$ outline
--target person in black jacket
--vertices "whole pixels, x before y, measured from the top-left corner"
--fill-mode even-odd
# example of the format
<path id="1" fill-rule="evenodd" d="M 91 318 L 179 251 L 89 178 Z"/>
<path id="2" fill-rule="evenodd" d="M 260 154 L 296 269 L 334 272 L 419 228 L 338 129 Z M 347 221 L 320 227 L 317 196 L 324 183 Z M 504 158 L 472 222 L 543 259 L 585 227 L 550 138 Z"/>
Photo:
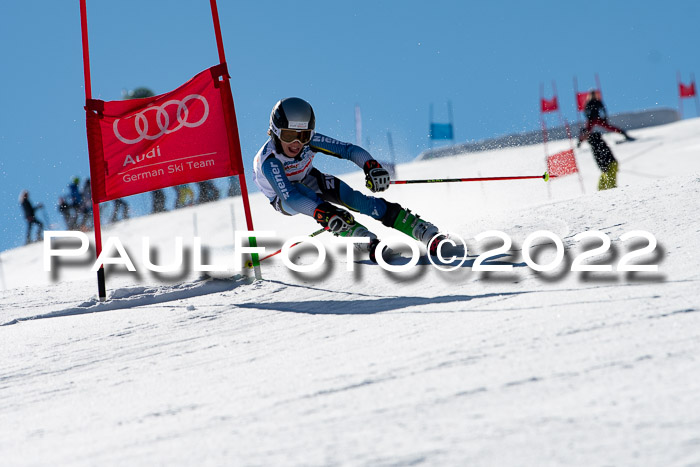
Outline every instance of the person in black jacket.
<path id="1" fill-rule="evenodd" d="M 585 127 L 586 131 L 590 133 L 595 126 L 599 126 L 609 131 L 620 133 L 625 137 L 627 141 L 632 141 L 635 139 L 628 135 L 626 131 L 609 123 L 607 115 L 607 111 L 600 97 L 600 93 L 596 90 L 592 90 L 588 96 L 584 111 L 587 119 Z M 579 142 L 583 142 L 582 141 L 579 137 Z"/>
<path id="2" fill-rule="evenodd" d="M 591 147 L 595 161 L 602 173 L 598 185 L 598 190 L 601 191 L 617 187 L 617 174 L 619 167 L 618 163 L 610 148 L 603 139 L 601 133 L 597 132 L 588 132 L 584 129 L 581 130 L 580 140 L 584 141 L 587 140 Z"/>
<path id="3" fill-rule="evenodd" d="M 70 206 L 64 197 L 59 197 L 58 202 L 57 209 L 64 219 L 66 226 L 67 230 L 72 230 L 76 229 L 76 226 L 74 220 L 71 215 Z"/>
<path id="4" fill-rule="evenodd" d="M 19 200 L 21 207 L 24 212 L 25 218 L 27 221 L 27 229 L 26 244 L 31 243 L 31 231 L 34 224 L 38 225 L 36 241 L 39 241 L 44 228 L 43 223 L 36 218 L 36 210 L 44 206 L 40 203 L 33 206 L 29 199 L 29 193 L 27 190 L 23 190 L 20 195 Z"/>
<path id="5" fill-rule="evenodd" d="M 152 213 L 166 212 L 165 202 L 166 204 L 166 199 L 164 191 L 162 189 L 158 189 L 151 192 L 152 194 Z"/>
<path id="6" fill-rule="evenodd" d="M 197 200 L 197 204 L 201 204 L 204 203 L 218 200 L 220 196 L 220 193 L 217 187 L 209 180 L 200 182 L 196 182 L 199 188 L 199 195 Z"/>

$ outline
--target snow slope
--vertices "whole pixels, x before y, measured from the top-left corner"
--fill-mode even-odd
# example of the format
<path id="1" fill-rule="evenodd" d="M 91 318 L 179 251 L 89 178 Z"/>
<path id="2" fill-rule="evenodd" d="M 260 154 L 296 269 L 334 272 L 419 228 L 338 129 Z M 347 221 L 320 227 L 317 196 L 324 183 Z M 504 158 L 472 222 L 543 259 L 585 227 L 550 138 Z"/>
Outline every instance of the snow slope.
<path id="1" fill-rule="evenodd" d="M 331 465 L 700 465 L 700 288 L 700 157 L 700 121 L 696 119 L 634 132 L 640 141 L 616 145 L 617 134 L 605 136 L 620 162 L 619 189 L 599 193 L 594 191 L 599 173 L 586 146 L 577 152 L 585 194 L 576 175 L 550 182 L 528 181 L 393 186 L 386 195 L 468 241 L 469 257 L 463 268 L 441 273 L 424 259 L 406 273 L 389 273 L 359 257 L 352 271 L 330 235 L 317 237 L 328 247 L 329 259 L 320 273 L 293 273 L 276 258 L 263 264 L 263 281 L 254 282 L 245 275 L 226 280 L 200 280 L 195 272 L 164 280 L 147 273 L 108 272 L 109 302 L 97 303 L 89 259 L 59 270 L 57 281 L 42 271 L 41 244 L 2 252 L 5 289 L 0 304 L 0 465 Z M 106 228 L 103 235 L 119 236 L 140 270 L 140 236 L 147 233 L 166 262 L 178 233 L 189 246 L 195 230 L 209 250 L 211 262 L 232 266 L 232 216 L 237 230 L 245 226 L 239 202 L 225 201 L 129 221 Z M 426 178 L 540 174 L 545 171 L 543 147 L 531 146 L 399 166 L 399 178 Z M 645 229 L 659 241 L 654 251 L 639 258 L 640 264 L 659 264 L 658 272 L 571 272 L 571 263 L 582 250 L 575 234 L 599 229 L 612 239 L 611 251 L 594 259 L 596 264 L 616 265 L 627 252 L 645 246 L 647 241 L 619 240 L 623 233 Z M 560 236 L 567 252 L 559 269 L 539 273 L 525 264 L 521 247 L 526 237 L 540 229 Z M 277 238 L 263 243 L 276 248 L 290 235 L 306 235 L 318 227 L 306 217 L 280 218 L 260 195 L 251 196 L 256 230 L 276 230 Z M 513 249 L 489 264 L 514 264 L 511 272 L 476 272 L 471 269 L 476 256 L 500 244 L 473 238 L 487 230 L 501 230 L 513 239 Z M 540 239 L 530 251 L 540 264 L 551 260 L 555 248 Z M 296 247 L 299 264 L 315 260 L 313 249 Z M 372 220 L 361 219 L 382 237 L 396 236 Z M 361 172 L 342 177 L 360 189 Z M 547 148 L 551 153 L 569 146 L 558 141 Z M 588 251 L 601 242 L 582 242 Z"/>

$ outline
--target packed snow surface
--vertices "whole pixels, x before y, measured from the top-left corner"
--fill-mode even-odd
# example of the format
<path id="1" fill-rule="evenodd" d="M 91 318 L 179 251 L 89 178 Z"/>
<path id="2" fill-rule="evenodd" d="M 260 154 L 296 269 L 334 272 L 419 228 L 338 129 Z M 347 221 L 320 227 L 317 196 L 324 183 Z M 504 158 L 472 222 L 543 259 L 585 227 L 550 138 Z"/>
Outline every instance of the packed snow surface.
<path id="1" fill-rule="evenodd" d="M 617 145 L 618 135 L 605 136 L 620 164 L 619 189 L 595 192 L 599 173 L 586 143 L 576 151 L 580 174 L 546 182 L 537 180 L 392 186 L 383 197 L 402 204 L 467 243 L 467 262 L 451 271 L 440 271 L 424 257 L 404 272 L 390 273 L 359 255 L 351 262 L 329 233 L 318 236 L 329 255 L 319 271 L 297 274 L 284 265 L 279 255 L 262 263 L 262 280 L 254 281 L 251 271 L 233 272 L 234 230 L 246 229 L 240 197 L 104 226 L 103 237 L 119 237 L 138 271 L 130 274 L 121 266 L 107 267 L 108 301 L 98 302 L 91 254 L 72 260 L 61 258 L 52 273 L 44 272 L 42 243 L 2 252 L 0 282 L 0 451 L 0 465 L 412 465 L 700 465 L 700 119 L 631 132 L 639 141 Z M 539 145 L 399 165 L 399 179 L 539 175 L 545 171 L 545 148 Z M 206 262 L 229 268 L 212 279 L 195 272 L 156 275 L 143 268 L 141 238 L 148 235 L 161 265 L 173 259 L 176 235 L 183 237 L 189 259 L 195 235 L 202 238 Z M 259 240 L 272 253 L 288 238 L 314 232 L 319 226 L 307 216 L 281 217 L 258 192 L 250 196 L 255 230 L 275 231 L 274 238 Z M 487 265 L 513 266 L 511 271 L 473 271 L 476 257 L 503 244 L 496 236 L 477 240 L 479 233 L 502 230 L 513 242 L 509 251 L 492 255 Z M 600 238 L 575 239 L 579 233 L 598 231 L 612 240 L 609 250 L 581 262 L 585 265 L 612 265 L 612 271 L 572 272 L 577 256 L 603 245 Z M 528 236 L 544 230 L 561 239 L 565 255 L 555 270 L 540 272 L 527 263 L 527 254 L 539 265 L 554 261 L 556 248 L 546 237 L 538 236 L 526 252 L 521 248 Z M 617 270 L 624 257 L 651 245 L 629 264 L 658 265 L 658 271 L 626 272 Z M 308 245 L 291 249 L 296 264 L 312 264 L 318 253 Z M 399 237 L 375 221 L 359 214 L 356 218 L 384 239 Z M 341 176 L 356 189 L 364 190 L 361 170 Z M 622 240 L 624 233 L 647 231 L 657 243 L 643 236 Z M 554 142 L 546 148 L 550 153 L 569 148 L 569 142 Z M 409 250 L 391 263 L 406 266 Z"/>

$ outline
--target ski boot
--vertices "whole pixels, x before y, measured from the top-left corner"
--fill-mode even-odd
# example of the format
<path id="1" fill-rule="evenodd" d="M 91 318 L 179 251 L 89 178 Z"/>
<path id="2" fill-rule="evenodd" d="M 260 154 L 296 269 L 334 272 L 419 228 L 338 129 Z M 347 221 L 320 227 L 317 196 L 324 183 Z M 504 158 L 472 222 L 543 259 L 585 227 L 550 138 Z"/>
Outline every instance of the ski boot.
<path id="1" fill-rule="evenodd" d="M 350 237 L 368 237 L 371 241 L 368 243 L 359 243 L 353 244 L 357 252 L 364 253 L 369 253 L 369 258 L 373 263 L 377 263 L 376 257 L 379 252 L 377 250 L 380 241 L 375 234 L 368 230 L 362 225 L 356 222 L 348 231 L 337 234 L 337 236 Z M 391 249 L 385 246 L 381 252 L 382 256 L 385 260 L 397 254 Z"/>
<path id="2" fill-rule="evenodd" d="M 375 234 L 370 231 L 360 223 L 356 222 L 351 225 L 350 229 L 346 230 L 346 231 L 334 234 L 334 235 L 344 237 L 367 237 L 370 239 L 370 243 L 355 243 L 354 246 L 357 252 L 372 252 L 372 242 L 376 241 L 375 246 L 379 243 Z"/>
<path id="3" fill-rule="evenodd" d="M 406 234 L 424 244 L 428 250 L 429 254 L 433 256 L 437 255 L 437 250 L 440 243 L 447 238 L 445 235 L 438 235 L 439 229 L 431 223 L 419 218 L 419 216 L 412 214 L 409 210 L 400 208 L 391 227 L 401 232 Z"/>
<path id="4" fill-rule="evenodd" d="M 380 240 L 376 238 L 375 238 L 370 241 L 369 246 L 369 258 L 371 262 L 377 263 L 376 257 L 377 251 L 376 252 L 378 244 L 379 246 Z"/>

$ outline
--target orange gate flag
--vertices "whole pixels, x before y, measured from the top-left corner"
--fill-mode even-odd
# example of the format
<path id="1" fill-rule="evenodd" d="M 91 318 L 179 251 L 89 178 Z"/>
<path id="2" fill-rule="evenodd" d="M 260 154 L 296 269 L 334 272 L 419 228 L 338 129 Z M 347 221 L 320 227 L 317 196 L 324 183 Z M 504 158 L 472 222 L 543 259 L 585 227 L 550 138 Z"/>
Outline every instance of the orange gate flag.
<path id="1" fill-rule="evenodd" d="M 88 100 L 86 105 L 88 138 L 93 199 L 98 203 L 171 186 L 243 173 L 240 143 L 234 138 L 228 138 L 226 115 L 233 115 L 232 102 L 223 94 L 222 77 L 229 77 L 224 63 L 201 72 L 180 87 L 168 93 L 148 98 L 117 101 Z"/>
<path id="2" fill-rule="evenodd" d="M 570 149 L 552 155 L 547 158 L 547 171 L 551 177 L 560 177 L 578 172 L 574 151 Z"/>

